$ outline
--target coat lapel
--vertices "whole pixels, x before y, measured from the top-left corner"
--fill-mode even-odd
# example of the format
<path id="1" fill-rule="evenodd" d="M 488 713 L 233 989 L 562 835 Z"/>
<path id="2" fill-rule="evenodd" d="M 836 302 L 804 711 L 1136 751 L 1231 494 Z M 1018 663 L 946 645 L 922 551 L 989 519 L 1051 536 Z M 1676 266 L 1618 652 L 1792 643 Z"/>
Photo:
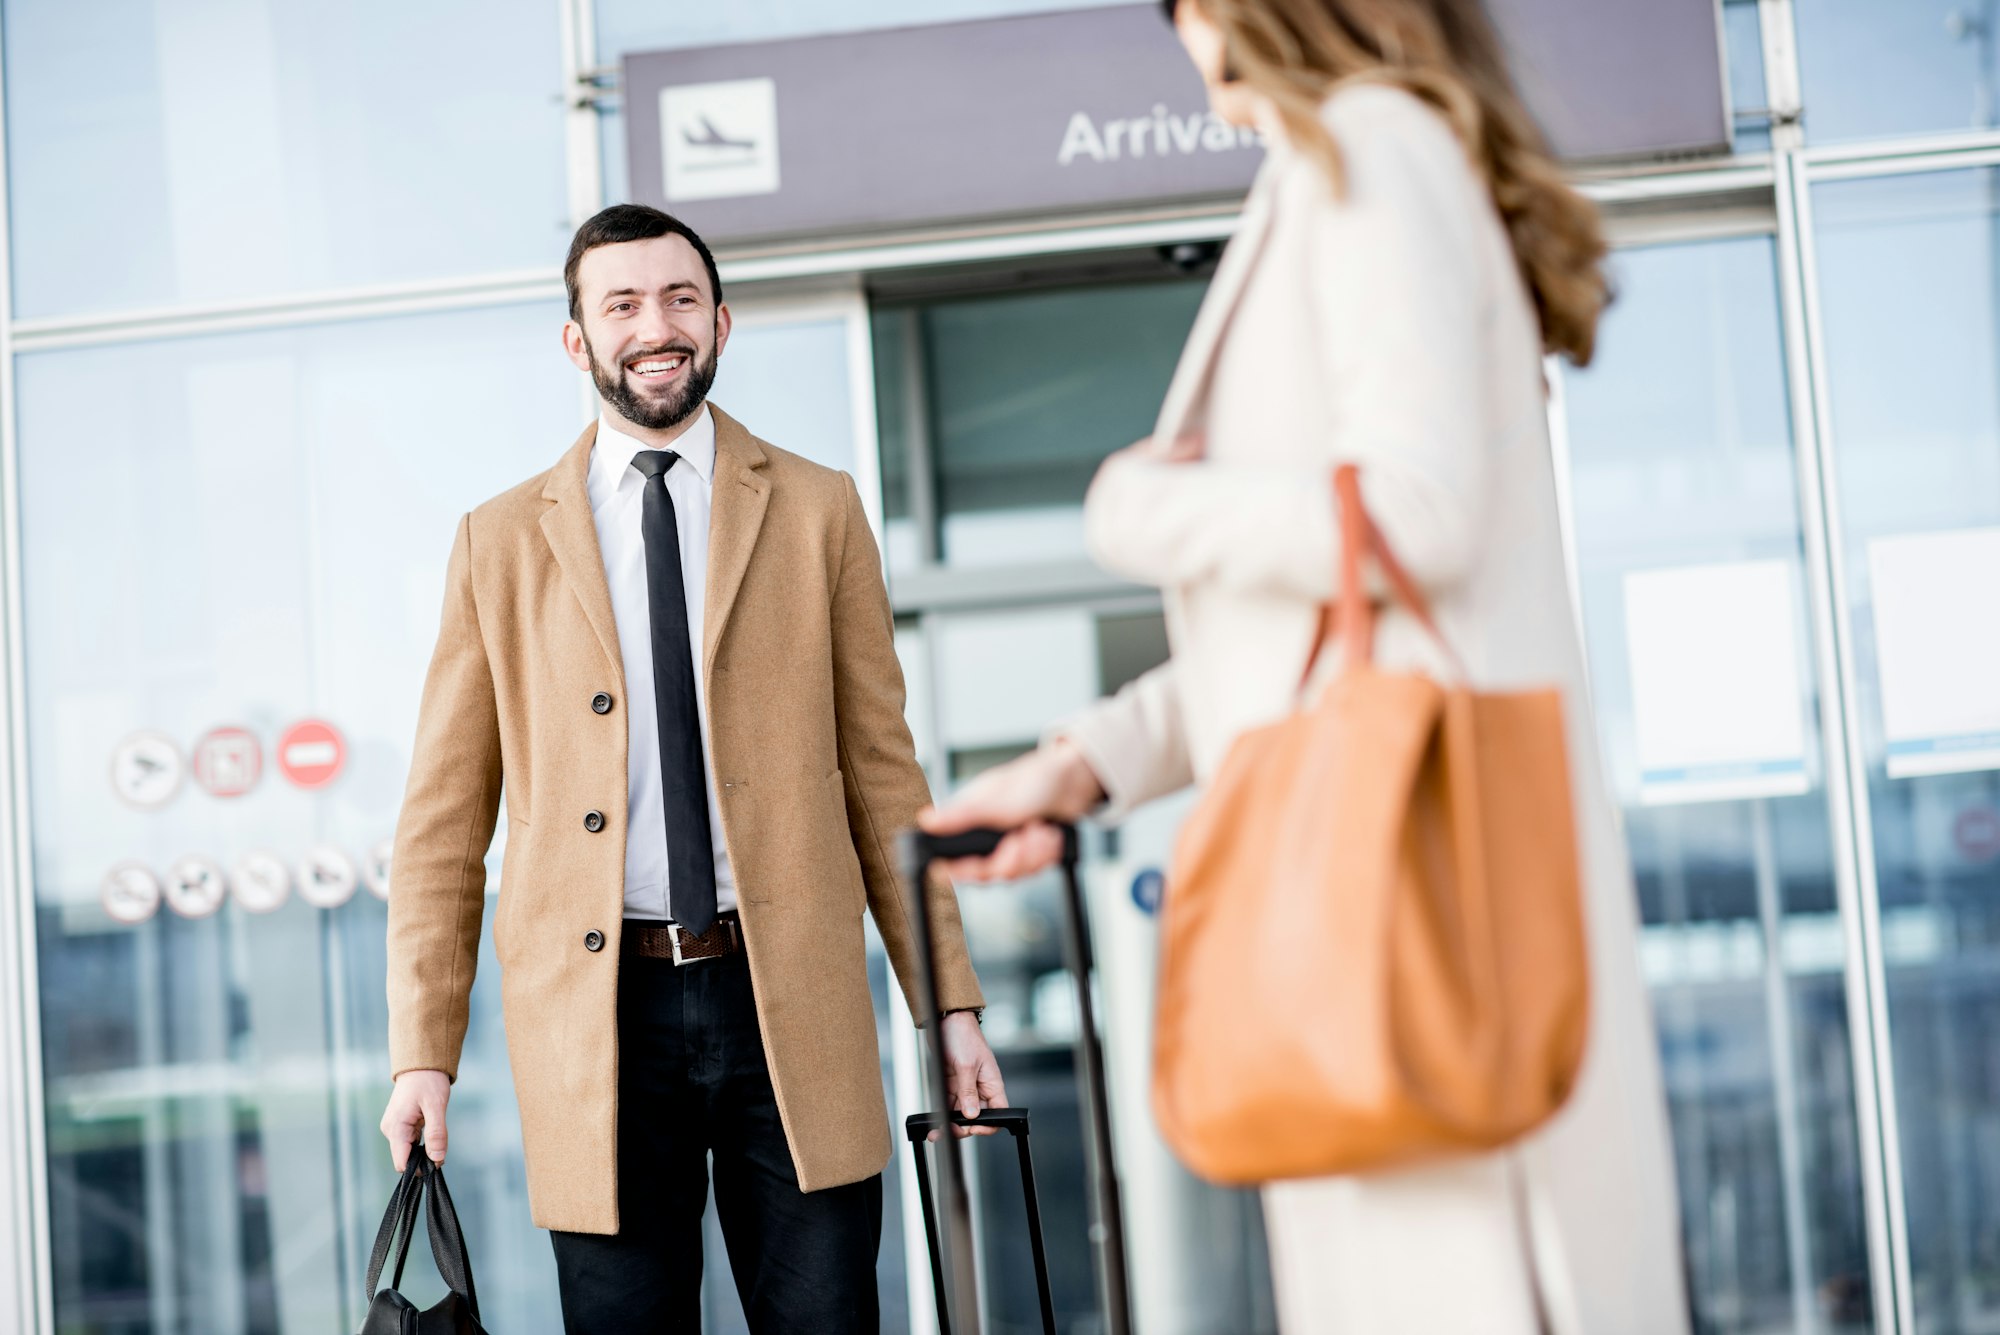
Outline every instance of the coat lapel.
<path id="1" fill-rule="evenodd" d="M 597 425 L 594 421 L 551 471 L 541 496 L 554 504 L 540 517 L 542 531 L 569 585 L 574 592 L 612 668 L 621 694 L 625 692 L 622 654 L 597 532 L 589 500 L 587 476 Z"/>
<path id="2" fill-rule="evenodd" d="M 760 471 L 768 459 L 762 447 L 746 429 L 711 403 L 709 408 L 715 419 L 717 448 L 712 503 L 703 646 L 703 672 L 708 671 L 734 604 L 765 516 L 771 483 Z"/>
<path id="3" fill-rule="evenodd" d="M 1274 199 L 1285 156 L 1274 148 L 1261 170 L 1246 201 L 1236 233 L 1228 245 L 1201 306 L 1157 419 L 1154 436 L 1177 436 L 1203 425 L 1207 392 L 1222 339 L 1270 231 L 1275 211 Z"/>

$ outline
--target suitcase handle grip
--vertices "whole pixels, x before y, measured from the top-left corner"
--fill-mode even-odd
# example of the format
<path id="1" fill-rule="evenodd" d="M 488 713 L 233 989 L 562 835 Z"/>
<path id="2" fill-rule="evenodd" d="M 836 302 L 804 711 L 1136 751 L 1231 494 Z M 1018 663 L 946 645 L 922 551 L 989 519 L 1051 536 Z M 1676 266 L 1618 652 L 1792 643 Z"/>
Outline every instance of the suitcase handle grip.
<path id="1" fill-rule="evenodd" d="M 933 861 L 986 856 L 992 854 L 1009 831 L 987 828 L 976 828 L 954 834 L 942 835 L 913 830 L 906 833 L 916 860 L 926 865 Z M 1077 861 L 1078 845 L 1075 827 L 1066 823 L 1058 827 L 1063 837 L 1063 862 L 1071 865 Z"/>
<path id="2" fill-rule="evenodd" d="M 1029 1110 L 1024 1107 L 984 1108 L 978 1117 L 970 1117 L 955 1110 L 950 1115 L 952 1124 L 962 1127 L 986 1127 L 1006 1130 L 1017 1137 L 1029 1135 Z M 930 1133 L 940 1130 L 943 1124 L 943 1117 L 935 1112 L 914 1114 L 906 1119 L 906 1135 L 912 1143 L 922 1142 Z"/>

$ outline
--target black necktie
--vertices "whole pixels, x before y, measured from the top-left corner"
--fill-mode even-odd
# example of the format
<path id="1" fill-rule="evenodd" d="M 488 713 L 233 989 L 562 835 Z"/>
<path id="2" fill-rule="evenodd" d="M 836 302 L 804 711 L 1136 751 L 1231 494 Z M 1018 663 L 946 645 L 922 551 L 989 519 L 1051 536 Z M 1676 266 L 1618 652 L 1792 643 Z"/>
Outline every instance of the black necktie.
<path id="1" fill-rule="evenodd" d="M 676 516 L 665 475 L 680 457 L 672 451 L 639 451 L 632 464 L 645 476 L 642 527 L 646 558 L 650 626 L 672 918 L 689 932 L 702 936 L 712 927 L 717 911 L 707 783 Z"/>

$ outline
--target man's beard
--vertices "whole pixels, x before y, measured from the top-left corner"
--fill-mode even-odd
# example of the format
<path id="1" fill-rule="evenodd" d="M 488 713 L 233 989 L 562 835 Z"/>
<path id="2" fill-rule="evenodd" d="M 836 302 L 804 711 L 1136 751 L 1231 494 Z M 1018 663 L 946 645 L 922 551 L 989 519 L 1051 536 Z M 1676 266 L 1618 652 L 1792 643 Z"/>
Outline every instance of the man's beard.
<path id="1" fill-rule="evenodd" d="M 586 334 L 583 341 L 591 364 L 593 381 L 602 400 L 625 420 L 648 430 L 667 430 L 684 422 L 700 409 L 713 385 L 719 359 L 713 345 L 706 361 L 699 359 L 695 348 L 684 340 L 637 352 L 615 367 L 607 368 L 596 356 Z M 663 397 L 644 396 L 634 388 L 624 365 L 649 358 L 682 354 L 688 362 L 678 387 Z"/>

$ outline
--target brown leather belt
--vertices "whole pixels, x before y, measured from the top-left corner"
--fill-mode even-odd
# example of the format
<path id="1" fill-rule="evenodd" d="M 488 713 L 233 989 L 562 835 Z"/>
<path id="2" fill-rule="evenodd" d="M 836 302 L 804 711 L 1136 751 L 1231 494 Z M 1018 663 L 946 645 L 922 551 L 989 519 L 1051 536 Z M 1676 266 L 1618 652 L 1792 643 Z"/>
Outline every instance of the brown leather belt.
<path id="1" fill-rule="evenodd" d="M 622 925 L 621 950 L 623 954 L 670 961 L 678 966 L 701 960 L 721 958 L 736 954 L 744 948 L 737 912 L 720 913 L 706 935 L 696 936 L 675 923 L 626 919 Z"/>

